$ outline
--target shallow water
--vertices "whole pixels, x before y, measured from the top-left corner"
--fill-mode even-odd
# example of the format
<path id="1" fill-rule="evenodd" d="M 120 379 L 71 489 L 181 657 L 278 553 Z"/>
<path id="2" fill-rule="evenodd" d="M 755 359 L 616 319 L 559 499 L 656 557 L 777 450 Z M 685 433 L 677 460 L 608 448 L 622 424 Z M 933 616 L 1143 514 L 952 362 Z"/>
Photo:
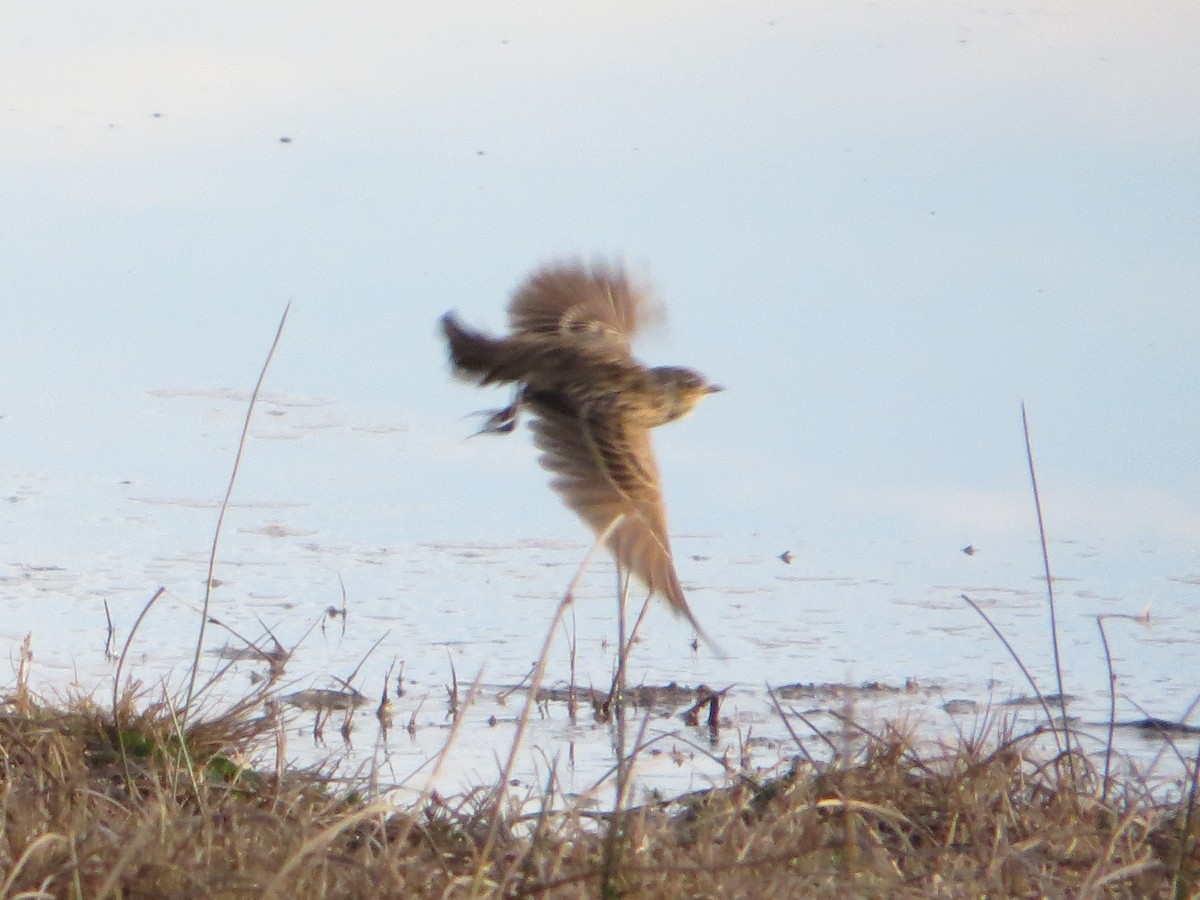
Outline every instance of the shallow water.
<path id="1" fill-rule="evenodd" d="M 686 704 L 632 711 L 630 731 L 644 727 L 650 746 L 638 764 L 639 786 L 673 795 L 723 780 L 725 764 L 768 771 L 797 750 L 765 691 L 767 685 L 850 685 L 850 691 L 784 692 L 790 725 L 810 753 L 825 754 L 825 744 L 796 713 L 834 737 L 844 715 L 871 729 L 892 718 L 914 722 L 928 739 L 976 729 L 987 716 L 1019 715 L 1027 727 L 1041 718 L 1040 708 L 1015 711 L 1004 704 L 1031 691 L 1000 642 L 961 596 L 975 600 L 1014 647 L 1045 693 L 1056 692 L 1039 553 L 1032 538 L 1016 548 L 904 545 L 891 565 L 832 546 L 790 546 L 766 534 L 677 534 L 674 546 L 690 603 L 728 658 L 718 658 L 657 602 L 649 610 L 629 667 L 629 683 L 726 689 L 718 733 L 681 721 Z M 346 774 L 372 772 L 382 782 L 420 790 L 449 735 L 448 690 L 456 677 L 461 701 L 480 683 L 435 783 L 444 794 L 494 782 L 503 767 L 525 695 L 521 689 L 539 653 L 559 597 L 588 549 L 580 539 L 377 541 L 385 522 L 406 512 L 388 490 L 331 499 L 309 480 L 284 499 L 253 499 L 237 484 L 218 547 L 203 676 L 226 664 L 216 651 L 241 648 L 245 637 L 268 647 L 267 630 L 294 651 L 275 695 L 352 685 L 365 695 L 347 743 L 338 732 L 346 716 L 335 712 L 317 737 L 313 712 L 290 710 L 286 756 L 299 765 L 333 759 Z M 109 692 L 115 667 L 103 655 L 107 602 L 120 648 L 156 587 L 166 588 L 134 636 L 125 672 L 149 687 L 182 686 L 194 646 L 221 486 L 190 496 L 161 496 L 137 481 L 81 486 L 44 478 L 29 481 L 7 498 L 8 522 L 41 523 L 42 533 L 6 543 L 4 636 L 12 648 L 31 634 L 34 689 Z M 1195 695 L 1188 668 L 1200 636 L 1200 577 L 1164 548 L 1118 548 L 1053 541 L 1059 623 L 1065 686 L 1092 753 L 1102 752 L 1108 683 L 1096 616 L 1104 616 L 1117 676 L 1119 720 L 1184 716 Z M 514 775 L 521 786 L 544 786 L 552 768 L 560 791 L 594 793 L 613 765 L 613 732 L 593 719 L 585 701 L 574 723 L 561 701 L 539 706 Z M 611 682 L 616 632 L 613 567 L 602 557 L 587 571 L 552 649 L 544 687 L 567 687 L 574 640 L 576 685 L 606 690 Z M 330 405 L 269 396 L 259 407 L 245 459 L 272 455 L 285 439 L 290 452 L 335 441 L 346 458 L 364 458 L 383 448 L 400 455 L 409 437 L 404 428 L 338 423 L 336 438 L 318 425 L 332 416 Z M 247 399 L 236 392 L 151 391 L 164 423 L 203 415 L 234 425 Z M 1173 758 L 1155 763 L 1163 744 L 1121 729 L 1118 750 L 1168 780 L 1180 770 Z M 232 698 L 248 691 L 267 666 L 252 658 L 233 662 L 212 696 Z M 395 724 L 385 738 L 374 715 L 389 672 Z M 336 502 L 345 510 L 334 526 L 323 527 L 312 511 Z M 541 485 L 525 502 L 549 507 L 558 501 Z M 479 440 L 481 454 L 523 439 Z M 1190 755 L 1195 738 L 1178 738 L 1179 752 Z M 405 693 L 395 697 L 397 672 Z"/>
<path id="2" fill-rule="evenodd" d="M 541 4 L 424 7 L 370 2 L 338 8 L 263 2 L 250 10 L 151 4 L 99 19 L 88 3 L 0 7 L 0 291 L 6 340 L 0 364 L 0 631 L 11 651 L 30 633 L 35 688 L 108 692 L 114 667 L 103 658 L 107 601 L 120 643 L 157 587 L 166 589 L 134 637 L 126 670 L 149 686 L 182 684 L 193 654 L 213 533 L 250 393 L 285 302 L 292 310 L 267 378 L 218 548 L 205 669 L 216 671 L 218 648 L 271 631 L 295 651 L 282 692 L 335 687 L 347 677 L 368 696 L 346 749 L 332 726 L 314 746 L 309 713 L 294 713 L 286 754 L 301 763 L 331 755 L 418 787 L 447 737 L 446 683 L 484 683 L 437 783 L 445 791 L 494 779 L 511 740 L 517 696 L 499 705 L 495 687 L 520 683 L 539 653 L 554 607 L 588 547 L 586 531 L 549 491 L 527 435 L 465 440 L 479 422 L 468 414 L 508 400 L 452 381 L 435 322 L 450 307 L 481 327 L 499 328 L 506 295 L 537 263 L 568 257 L 623 259 L 659 290 L 671 321 L 635 348 L 648 363 L 692 365 L 727 389 L 654 436 L 681 577 L 697 615 L 728 656 L 720 660 L 656 604 L 629 665 L 631 682 L 729 688 L 719 738 L 656 712 L 641 783 L 673 793 L 708 783 L 747 745 L 764 768 L 793 749 L 763 685 L 869 683 L 910 690 L 795 700 L 831 730 L 843 706 L 865 721 L 912 715 L 931 737 L 977 727 L 970 711 L 1030 692 L 1003 646 L 960 595 L 984 607 L 1046 691 L 1056 691 L 1041 559 L 1019 418 L 1027 402 L 1057 593 L 1064 683 L 1082 723 L 1106 721 L 1109 679 L 1096 618 L 1105 614 L 1123 719 L 1188 714 L 1200 659 L 1200 473 L 1196 468 L 1200 327 L 1195 307 L 1200 118 L 1178 114 L 1195 103 L 1200 15 L 1188 0 L 1159 3 L 1132 19 L 1121 2 L 995 9 L 959 2 L 926 9 L 838 3 L 644 3 L 613 9 Z M 554 760 L 565 791 L 586 791 L 611 765 L 609 731 L 554 704 L 533 725 L 517 776 L 541 784 Z M 600 559 L 582 584 L 570 623 L 579 685 L 609 684 L 615 631 L 612 568 Z M 378 743 L 371 709 L 390 667 L 404 663 L 405 687 L 387 743 Z M 1122 731 L 1121 749 L 1150 766 L 1161 746 Z M 262 666 L 237 661 L 221 689 L 238 696 Z M 546 682 L 569 679 L 568 639 L 558 635 Z"/>

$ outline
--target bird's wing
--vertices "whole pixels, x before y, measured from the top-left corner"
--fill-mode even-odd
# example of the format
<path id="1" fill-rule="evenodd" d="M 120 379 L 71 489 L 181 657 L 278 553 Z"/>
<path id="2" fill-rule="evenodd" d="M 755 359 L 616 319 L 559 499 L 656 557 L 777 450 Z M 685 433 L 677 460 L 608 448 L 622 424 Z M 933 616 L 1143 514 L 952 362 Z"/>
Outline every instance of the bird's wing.
<path id="1" fill-rule="evenodd" d="M 662 318 L 661 308 L 652 301 L 648 293 L 632 284 L 622 270 L 597 264 L 590 269 L 580 264 L 567 264 L 547 267 L 535 272 L 514 295 L 509 307 L 509 322 L 514 333 L 531 333 L 560 336 L 611 346 L 616 351 L 627 354 L 632 340 L 639 331 Z"/>
<path id="2" fill-rule="evenodd" d="M 532 425 L 536 444 L 542 451 L 541 464 L 555 475 L 552 484 L 566 503 L 599 535 L 619 516 L 623 517 L 608 537 L 607 545 L 621 567 L 633 573 L 652 590 L 665 598 L 676 613 L 685 617 L 703 634 L 686 601 L 673 562 L 667 534 L 666 515 L 648 429 L 630 425 L 613 412 L 611 405 L 600 400 L 577 413 L 535 402 L 537 418 Z"/>

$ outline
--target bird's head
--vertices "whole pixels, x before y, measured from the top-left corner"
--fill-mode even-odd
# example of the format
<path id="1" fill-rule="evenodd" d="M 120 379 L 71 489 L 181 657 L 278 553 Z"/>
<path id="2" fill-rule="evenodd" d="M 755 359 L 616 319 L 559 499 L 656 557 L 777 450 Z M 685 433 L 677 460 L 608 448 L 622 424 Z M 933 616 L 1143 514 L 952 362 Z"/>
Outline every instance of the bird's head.
<path id="1" fill-rule="evenodd" d="M 663 391 L 667 401 L 668 411 L 665 420 L 670 421 L 687 415 L 702 398 L 710 394 L 721 391 L 722 387 L 711 383 L 701 374 L 693 370 L 681 367 L 663 366 L 650 370 L 652 378 Z"/>

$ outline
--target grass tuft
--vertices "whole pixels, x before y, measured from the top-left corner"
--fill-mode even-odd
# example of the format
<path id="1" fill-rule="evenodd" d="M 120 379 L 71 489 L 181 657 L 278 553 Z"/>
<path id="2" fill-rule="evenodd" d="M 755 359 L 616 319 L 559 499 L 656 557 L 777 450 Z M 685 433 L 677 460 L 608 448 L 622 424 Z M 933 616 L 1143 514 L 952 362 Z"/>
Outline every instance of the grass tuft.
<path id="1" fill-rule="evenodd" d="M 1081 756 L 1074 768 L 1048 765 L 1033 752 L 1038 732 L 1016 737 L 1000 730 L 922 749 L 899 727 L 887 726 L 856 742 L 853 756 L 818 762 L 799 756 L 772 778 L 740 776 L 726 785 L 673 800 L 632 805 L 608 814 L 552 803 L 548 794 L 497 807 L 490 787 L 449 799 L 432 792 L 407 809 L 319 772 L 250 768 L 276 726 L 255 697 L 222 712 L 196 715 L 181 733 L 171 703 L 131 687 L 121 695 L 117 713 L 83 698 L 52 708 L 27 694 L 5 702 L 0 721 L 0 897 L 316 897 L 499 896 L 591 897 L 603 894 L 640 897 L 731 896 L 979 897 L 1012 896 L 1166 897 L 1194 895 L 1198 887 L 1200 832 L 1191 791 L 1174 800 L 1152 800 L 1136 781 L 1099 790 L 1101 780 Z M 620 868 L 612 871 L 612 823 L 619 824 Z"/>

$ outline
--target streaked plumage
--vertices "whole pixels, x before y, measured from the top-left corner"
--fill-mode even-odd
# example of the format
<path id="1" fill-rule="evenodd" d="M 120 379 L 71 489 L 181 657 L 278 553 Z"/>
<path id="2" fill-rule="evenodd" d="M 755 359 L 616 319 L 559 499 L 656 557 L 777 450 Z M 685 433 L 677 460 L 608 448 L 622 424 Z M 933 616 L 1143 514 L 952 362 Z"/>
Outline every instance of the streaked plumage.
<path id="1" fill-rule="evenodd" d="M 566 503 L 599 535 L 619 516 L 623 516 L 606 541 L 618 564 L 666 599 L 672 609 L 704 634 L 686 601 L 671 555 L 666 516 L 649 430 L 686 415 L 701 397 L 720 389 L 692 370 L 676 367 L 645 368 L 632 357 L 630 343 L 638 331 L 661 316 L 644 291 L 636 289 L 620 270 L 571 264 L 545 268 L 535 273 L 515 294 L 508 309 L 511 335 L 496 339 L 463 326 L 450 312 L 442 320 L 456 374 L 480 384 L 516 383 L 519 391 L 512 405 L 491 415 L 483 430 L 494 433 L 512 431 L 522 408 L 533 414 L 534 443 L 542 452 L 540 461 L 554 476 L 551 483 Z"/>

